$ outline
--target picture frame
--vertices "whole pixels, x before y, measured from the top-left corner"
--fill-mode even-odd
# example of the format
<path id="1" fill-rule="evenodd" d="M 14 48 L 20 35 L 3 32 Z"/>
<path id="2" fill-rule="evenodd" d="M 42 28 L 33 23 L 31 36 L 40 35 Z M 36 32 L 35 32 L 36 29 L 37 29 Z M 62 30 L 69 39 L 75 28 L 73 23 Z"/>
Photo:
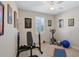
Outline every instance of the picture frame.
<path id="1" fill-rule="evenodd" d="M 25 28 L 32 28 L 32 19 L 30 18 L 25 18 Z"/>
<path id="2" fill-rule="evenodd" d="M 8 17 L 8 24 L 12 24 L 12 9 L 10 5 L 8 3 L 7 8 L 7 13 L 8 11 L 7 15 L 8 13 L 7 19 Z"/>
<path id="3" fill-rule="evenodd" d="M 48 20 L 48 26 L 52 26 L 52 20 Z"/>
<path id="4" fill-rule="evenodd" d="M 59 28 L 63 28 L 64 26 L 64 21 L 65 20 L 61 19 L 59 21 Z"/>
<path id="5" fill-rule="evenodd" d="M 17 13 L 18 12 L 14 11 L 14 28 L 16 28 L 17 20 L 16 22 L 17 18 Z"/>
<path id="6" fill-rule="evenodd" d="M 68 18 L 68 26 L 74 26 L 74 18 L 70 18 L 69 20 Z"/>
<path id="7" fill-rule="evenodd" d="M 0 36 L 4 34 L 4 6 L 0 1 Z"/>

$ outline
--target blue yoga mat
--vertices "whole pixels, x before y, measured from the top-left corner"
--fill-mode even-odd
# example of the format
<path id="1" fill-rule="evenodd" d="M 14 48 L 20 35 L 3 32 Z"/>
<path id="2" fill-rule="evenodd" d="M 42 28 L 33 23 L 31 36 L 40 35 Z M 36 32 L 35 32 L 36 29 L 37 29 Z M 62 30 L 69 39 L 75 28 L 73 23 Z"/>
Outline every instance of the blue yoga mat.
<path id="1" fill-rule="evenodd" d="M 66 57 L 66 53 L 64 49 L 58 49 L 56 48 L 54 52 L 54 57 Z"/>

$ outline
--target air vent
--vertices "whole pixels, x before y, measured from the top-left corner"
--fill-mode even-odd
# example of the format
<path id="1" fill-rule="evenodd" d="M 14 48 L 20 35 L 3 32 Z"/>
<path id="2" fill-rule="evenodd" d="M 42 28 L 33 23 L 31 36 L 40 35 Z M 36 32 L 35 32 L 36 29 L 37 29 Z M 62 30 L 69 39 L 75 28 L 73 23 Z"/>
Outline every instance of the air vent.
<path id="1" fill-rule="evenodd" d="M 58 1 L 57 4 L 60 4 L 64 2 L 65 1 Z"/>

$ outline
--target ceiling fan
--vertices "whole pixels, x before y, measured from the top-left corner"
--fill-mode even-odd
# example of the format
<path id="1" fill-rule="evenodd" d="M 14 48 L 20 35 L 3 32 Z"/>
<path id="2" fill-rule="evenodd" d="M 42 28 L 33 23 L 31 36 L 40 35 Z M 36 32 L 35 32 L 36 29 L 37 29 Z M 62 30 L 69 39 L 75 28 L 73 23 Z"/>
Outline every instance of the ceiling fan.
<path id="1" fill-rule="evenodd" d="M 46 2 L 50 5 L 60 4 L 64 2 L 65 1 L 48 1 Z"/>
<path id="2" fill-rule="evenodd" d="M 50 10 L 54 10 L 54 7 L 55 5 L 63 3 L 65 1 L 46 1 L 47 5 L 49 6 Z"/>

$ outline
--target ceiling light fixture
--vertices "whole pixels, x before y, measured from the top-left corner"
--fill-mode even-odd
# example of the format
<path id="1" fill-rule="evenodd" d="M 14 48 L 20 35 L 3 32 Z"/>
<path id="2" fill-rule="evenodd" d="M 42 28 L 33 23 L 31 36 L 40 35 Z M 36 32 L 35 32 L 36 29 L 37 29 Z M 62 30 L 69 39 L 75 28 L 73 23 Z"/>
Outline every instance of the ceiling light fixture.
<path id="1" fill-rule="evenodd" d="M 50 10 L 54 10 L 54 7 L 50 7 Z"/>

